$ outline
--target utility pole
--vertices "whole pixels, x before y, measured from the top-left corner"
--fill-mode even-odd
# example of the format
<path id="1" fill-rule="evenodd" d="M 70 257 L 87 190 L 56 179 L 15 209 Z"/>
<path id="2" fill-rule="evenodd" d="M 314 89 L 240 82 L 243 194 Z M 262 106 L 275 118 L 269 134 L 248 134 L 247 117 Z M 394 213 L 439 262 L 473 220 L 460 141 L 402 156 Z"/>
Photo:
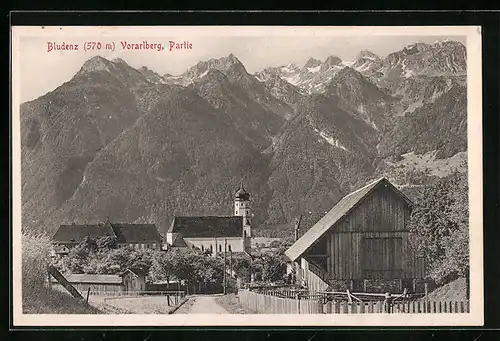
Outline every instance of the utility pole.
<path id="1" fill-rule="evenodd" d="M 224 274 L 223 281 L 223 293 L 225 296 L 226 292 L 226 253 L 227 239 L 225 239 L 224 242 L 224 257 L 223 255 L 224 263 L 224 268 L 223 266 L 224 271 L 223 276 Z"/>
<path id="2" fill-rule="evenodd" d="M 233 276 L 232 267 L 232 250 L 230 250 L 229 253 L 230 254 L 229 257 L 230 255 L 229 262 L 229 270 L 230 278 L 234 277 Z"/>

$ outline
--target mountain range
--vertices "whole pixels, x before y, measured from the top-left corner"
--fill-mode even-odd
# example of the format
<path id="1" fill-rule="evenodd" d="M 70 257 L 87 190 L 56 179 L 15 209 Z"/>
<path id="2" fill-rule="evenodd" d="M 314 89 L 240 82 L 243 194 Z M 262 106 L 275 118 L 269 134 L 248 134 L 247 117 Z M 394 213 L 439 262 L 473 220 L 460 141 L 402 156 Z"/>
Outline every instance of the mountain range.
<path id="1" fill-rule="evenodd" d="M 145 66 L 135 69 L 121 59 L 109 60 L 102 57 L 94 57 L 86 61 L 74 77 L 47 94 L 21 105 L 22 198 L 23 228 L 53 232 L 62 223 L 90 223 L 107 219 L 122 222 L 154 222 L 164 231 L 174 215 L 231 215 L 232 197 L 241 180 L 251 193 L 256 234 L 268 235 L 291 228 L 297 215 L 304 212 L 323 212 L 331 208 L 341 197 L 372 179 L 384 175 L 404 189 L 411 189 L 455 169 L 464 170 L 467 148 L 467 124 L 466 53 L 463 44 L 452 41 L 441 41 L 433 44 L 416 43 L 383 57 L 366 50 L 359 53 L 354 61 L 344 61 L 333 55 L 322 61 L 311 57 L 302 68 L 293 64 L 266 68 L 252 75 L 235 55 L 202 61 L 179 75 L 161 75 Z"/>

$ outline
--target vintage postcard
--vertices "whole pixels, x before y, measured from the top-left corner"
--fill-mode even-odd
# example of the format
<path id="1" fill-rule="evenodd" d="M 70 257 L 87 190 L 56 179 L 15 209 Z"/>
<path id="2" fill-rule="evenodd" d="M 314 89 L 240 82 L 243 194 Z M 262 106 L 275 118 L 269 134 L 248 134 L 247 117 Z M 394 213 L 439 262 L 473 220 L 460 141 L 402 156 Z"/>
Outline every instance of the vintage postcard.
<path id="1" fill-rule="evenodd" d="M 466 326 L 483 325 L 481 34 L 479 26 L 406 27 L 261 27 L 257 26 L 155 27 L 20 27 L 12 27 L 13 279 L 13 326 Z"/>

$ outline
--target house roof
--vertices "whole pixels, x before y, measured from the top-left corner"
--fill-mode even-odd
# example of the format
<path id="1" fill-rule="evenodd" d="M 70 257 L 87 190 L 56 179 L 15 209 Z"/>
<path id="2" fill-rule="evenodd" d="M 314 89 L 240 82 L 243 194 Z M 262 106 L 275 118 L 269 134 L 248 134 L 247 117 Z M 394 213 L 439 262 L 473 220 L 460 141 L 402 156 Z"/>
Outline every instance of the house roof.
<path id="1" fill-rule="evenodd" d="M 156 228 L 155 224 L 134 224 L 112 223 L 113 229 L 117 237 L 118 241 L 123 243 L 127 242 L 161 242 L 161 237 Z"/>
<path id="2" fill-rule="evenodd" d="M 243 224 L 242 217 L 238 216 L 230 216 L 226 217 L 214 216 L 204 216 L 202 217 L 175 217 L 168 231 L 170 233 L 181 233 L 182 238 L 197 237 L 242 237 L 243 231 Z"/>
<path id="3" fill-rule="evenodd" d="M 71 283 L 82 283 L 103 284 L 121 284 L 122 280 L 121 276 L 117 275 L 90 274 L 69 274 L 64 277 Z M 57 282 L 52 276 L 51 281 L 53 282 Z"/>
<path id="4" fill-rule="evenodd" d="M 92 238 L 97 238 L 107 236 L 115 236 L 115 235 L 110 225 L 106 224 L 84 225 L 80 225 L 73 224 L 69 225 L 61 225 L 54 235 L 53 234 L 53 239 L 58 242 L 64 243 L 79 242 L 83 240 L 86 236 L 90 236 Z"/>
<path id="5" fill-rule="evenodd" d="M 297 240 L 285 253 L 288 258 L 293 261 L 300 257 L 305 252 L 326 232 L 341 219 L 350 212 L 366 197 L 375 189 L 381 186 L 389 187 L 405 200 L 410 205 L 412 205 L 412 201 L 396 188 L 385 178 L 381 178 L 363 187 L 345 196 L 326 214 Z"/>
<path id="6" fill-rule="evenodd" d="M 67 225 L 61 225 L 54 235 L 53 238 L 56 242 L 63 243 L 81 242 L 86 236 L 90 236 L 93 239 L 108 236 L 116 237 L 118 242 L 122 243 L 135 242 L 161 242 L 161 238 L 154 224 L 134 224 L 112 223 L 106 222 L 106 223 L 90 225 L 79 225 L 75 224 Z"/>

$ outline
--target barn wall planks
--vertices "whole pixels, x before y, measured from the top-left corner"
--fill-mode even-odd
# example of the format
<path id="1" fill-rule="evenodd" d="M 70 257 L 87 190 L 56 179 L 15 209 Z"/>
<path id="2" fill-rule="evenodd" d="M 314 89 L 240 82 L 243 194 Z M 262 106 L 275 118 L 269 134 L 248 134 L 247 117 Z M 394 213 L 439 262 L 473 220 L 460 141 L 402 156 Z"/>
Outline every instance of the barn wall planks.
<path id="1" fill-rule="evenodd" d="M 394 269 L 384 269 L 385 271 L 392 270 L 396 273 L 401 272 L 401 278 L 425 278 L 425 265 L 423 260 L 417 258 L 415 253 L 410 246 L 411 235 L 406 228 L 410 218 L 411 210 L 405 200 L 389 188 L 380 187 L 362 201 L 351 213 L 347 215 L 322 238 L 326 243 L 325 250 L 329 256 L 326 262 L 326 271 L 330 279 L 364 279 L 370 267 L 389 267 Z M 399 238 L 392 241 L 364 242 L 364 238 Z M 307 253 L 319 253 L 321 241 Z M 368 245 L 372 245 L 373 249 L 369 249 Z"/>

